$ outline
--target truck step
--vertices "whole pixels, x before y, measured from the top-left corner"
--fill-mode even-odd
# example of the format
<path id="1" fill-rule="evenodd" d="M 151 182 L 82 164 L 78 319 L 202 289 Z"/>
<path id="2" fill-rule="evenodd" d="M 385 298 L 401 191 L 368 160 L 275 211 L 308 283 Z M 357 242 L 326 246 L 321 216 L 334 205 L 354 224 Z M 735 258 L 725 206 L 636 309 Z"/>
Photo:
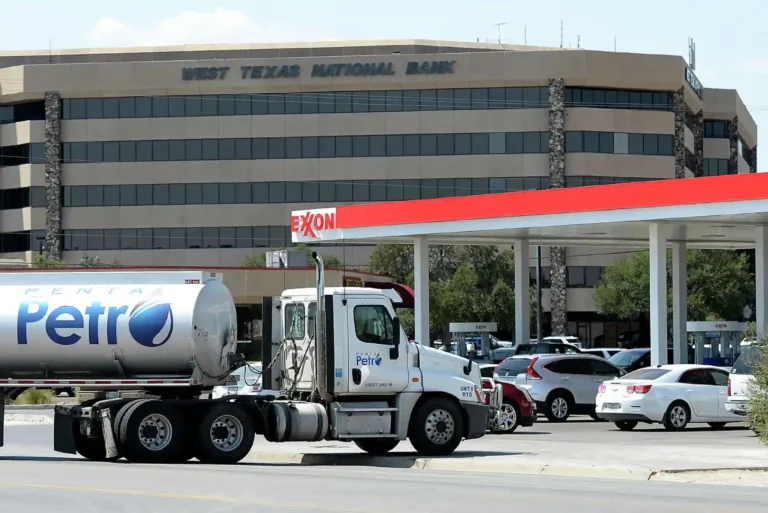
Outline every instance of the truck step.
<path id="1" fill-rule="evenodd" d="M 367 408 L 345 407 L 338 407 L 338 412 L 347 413 L 373 413 L 396 412 L 399 410 L 396 408 L 385 408 L 373 407 Z"/>
<path id="2" fill-rule="evenodd" d="M 394 438 L 398 438 L 398 434 L 345 434 L 343 435 L 338 435 L 338 439 L 342 440 L 349 439 L 374 439 L 387 438 L 389 439 Z"/>

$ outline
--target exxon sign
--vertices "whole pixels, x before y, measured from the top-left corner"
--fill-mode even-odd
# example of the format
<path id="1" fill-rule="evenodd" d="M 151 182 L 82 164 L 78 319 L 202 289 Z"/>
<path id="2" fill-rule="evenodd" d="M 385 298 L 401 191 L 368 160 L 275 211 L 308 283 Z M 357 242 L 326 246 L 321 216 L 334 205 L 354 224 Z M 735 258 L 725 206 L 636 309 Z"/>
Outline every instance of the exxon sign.
<path id="1" fill-rule="evenodd" d="M 336 213 L 334 208 L 330 209 L 322 209 L 300 212 L 294 212 L 291 218 L 291 230 L 292 234 L 296 234 L 293 240 L 302 240 L 322 238 L 321 234 L 327 231 L 336 229 Z"/>
<path id="2" fill-rule="evenodd" d="M 132 305 L 121 304 L 103 305 L 101 301 L 94 299 L 86 304 L 50 306 L 48 301 L 37 299 L 20 302 L 17 318 L 17 344 L 27 345 L 30 328 L 39 330 L 36 325 L 40 324 L 48 338 L 55 344 L 69 346 L 77 343 L 86 337 L 88 344 L 97 345 L 101 343 L 100 332 L 105 332 L 107 345 L 116 345 L 118 341 L 118 332 L 125 333 L 123 325 L 127 323 L 127 331 L 135 342 L 146 347 L 160 347 L 169 340 L 173 331 L 173 312 L 169 302 L 154 300 L 142 300 Z"/>

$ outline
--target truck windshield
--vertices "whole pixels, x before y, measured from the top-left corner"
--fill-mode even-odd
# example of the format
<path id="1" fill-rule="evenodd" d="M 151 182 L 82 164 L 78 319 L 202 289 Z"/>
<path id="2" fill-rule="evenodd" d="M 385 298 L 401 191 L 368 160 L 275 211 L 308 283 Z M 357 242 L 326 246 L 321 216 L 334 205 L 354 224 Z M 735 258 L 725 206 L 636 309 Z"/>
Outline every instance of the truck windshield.
<path id="1" fill-rule="evenodd" d="M 735 362 L 731 372 L 735 374 L 744 374 L 749 375 L 753 374 L 753 365 L 760 360 L 760 349 L 753 345 L 749 346 L 743 346 L 742 352 Z"/>

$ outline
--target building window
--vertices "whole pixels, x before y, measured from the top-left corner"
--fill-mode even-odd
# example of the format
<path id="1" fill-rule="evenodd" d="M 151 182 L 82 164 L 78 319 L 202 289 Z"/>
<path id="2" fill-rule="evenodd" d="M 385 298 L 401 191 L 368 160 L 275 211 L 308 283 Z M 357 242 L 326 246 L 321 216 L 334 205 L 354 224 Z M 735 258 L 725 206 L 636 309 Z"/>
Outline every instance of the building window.
<path id="1" fill-rule="evenodd" d="M 704 120 L 704 138 L 728 138 L 728 121 L 722 120 Z"/>
<path id="2" fill-rule="evenodd" d="M 674 153 L 673 136 L 668 134 L 633 134 L 587 131 L 570 131 L 565 133 L 566 152 L 575 153 L 596 153 L 619 154 L 652 155 L 672 156 Z"/>
<path id="3" fill-rule="evenodd" d="M 656 92 L 632 90 L 596 88 L 566 87 L 565 94 L 566 107 L 580 107 L 622 109 L 656 110 L 667 111 L 672 110 L 672 92 Z"/>

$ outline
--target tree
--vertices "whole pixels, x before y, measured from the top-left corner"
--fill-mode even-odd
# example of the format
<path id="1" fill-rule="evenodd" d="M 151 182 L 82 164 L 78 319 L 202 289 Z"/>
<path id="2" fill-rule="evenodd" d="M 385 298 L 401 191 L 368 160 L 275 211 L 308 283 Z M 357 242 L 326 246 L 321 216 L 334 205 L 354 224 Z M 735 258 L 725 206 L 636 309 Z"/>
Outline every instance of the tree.
<path id="1" fill-rule="evenodd" d="M 47 253 L 40 254 L 35 254 L 33 258 L 33 266 L 41 268 L 59 268 L 65 265 L 61 260 L 52 257 Z"/>
<path id="2" fill-rule="evenodd" d="M 758 343 L 752 345 L 739 357 L 745 359 L 745 363 L 751 368 L 751 372 L 754 378 L 748 386 L 747 391 L 748 401 L 747 416 L 748 424 L 763 443 L 768 445 L 768 331 L 757 337 Z"/>
<path id="3" fill-rule="evenodd" d="M 692 249 L 687 251 L 688 283 L 688 320 L 726 319 L 740 319 L 744 305 L 753 305 L 755 296 L 754 280 L 750 273 L 746 254 L 724 250 L 704 250 Z M 594 299 L 598 312 L 624 319 L 636 319 L 649 316 L 650 310 L 650 275 L 649 252 L 639 251 L 606 270 L 595 291 Z M 667 273 L 668 315 L 671 319 L 672 305 L 672 294 L 671 274 Z M 671 270 L 671 255 L 667 254 L 667 268 Z"/>

